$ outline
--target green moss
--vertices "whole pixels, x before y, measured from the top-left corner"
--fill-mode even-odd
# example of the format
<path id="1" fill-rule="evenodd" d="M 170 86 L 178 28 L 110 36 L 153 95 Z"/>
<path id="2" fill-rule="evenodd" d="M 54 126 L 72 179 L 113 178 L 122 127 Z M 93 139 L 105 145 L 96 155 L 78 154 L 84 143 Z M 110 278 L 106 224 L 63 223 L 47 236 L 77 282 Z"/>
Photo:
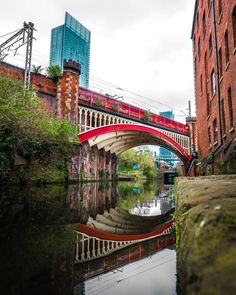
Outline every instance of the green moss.
<path id="1" fill-rule="evenodd" d="M 233 294 L 235 289 L 235 282 L 233 275 L 236 271 L 236 200 L 235 196 L 236 188 L 235 177 L 224 176 L 226 177 L 215 177 L 178 180 L 176 189 L 177 201 L 176 234 L 178 264 L 179 290 L 179 294 Z"/>
<path id="2" fill-rule="evenodd" d="M 65 166 L 57 166 L 53 164 L 49 164 L 51 165 L 34 165 L 34 166 L 30 174 L 30 177 L 31 181 L 35 181 L 44 183 L 48 183 L 65 182 L 67 179 L 67 170 Z"/>

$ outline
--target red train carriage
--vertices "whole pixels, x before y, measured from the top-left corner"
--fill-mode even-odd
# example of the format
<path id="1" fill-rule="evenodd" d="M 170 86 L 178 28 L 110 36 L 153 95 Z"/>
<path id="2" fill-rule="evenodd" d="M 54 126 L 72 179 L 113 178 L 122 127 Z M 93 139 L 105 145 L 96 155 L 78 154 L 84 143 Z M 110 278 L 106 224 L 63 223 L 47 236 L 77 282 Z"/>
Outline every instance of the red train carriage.
<path id="1" fill-rule="evenodd" d="M 145 110 L 138 108 L 127 103 L 121 102 L 114 99 L 108 96 L 80 87 L 80 93 L 79 100 L 84 103 L 92 106 L 101 108 L 122 115 L 139 120 L 143 121 L 147 120 L 147 117 L 145 117 L 147 114 Z M 189 130 L 187 129 L 185 124 L 181 123 L 159 115 L 149 112 L 148 118 L 148 122 L 152 124 L 179 132 L 185 134 L 189 134 Z"/>

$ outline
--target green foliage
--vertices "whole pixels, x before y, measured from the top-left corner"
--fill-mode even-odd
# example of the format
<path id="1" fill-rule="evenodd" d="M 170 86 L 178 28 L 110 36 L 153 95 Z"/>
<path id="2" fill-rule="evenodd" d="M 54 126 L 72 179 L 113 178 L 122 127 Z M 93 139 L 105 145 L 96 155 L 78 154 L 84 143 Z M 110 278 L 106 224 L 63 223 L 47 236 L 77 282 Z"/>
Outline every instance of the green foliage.
<path id="1" fill-rule="evenodd" d="M 135 149 L 131 149 L 124 152 L 120 155 L 119 154 L 118 163 L 119 169 L 125 168 L 132 171 L 132 165 L 135 164 L 139 164 L 142 170 L 143 174 L 144 175 L 148 178 L 152 178 L 157 175 L 157 170 L 154 158 L 153 157 L 149 152 L 137 153 L 133 150 Z"/>
<path id="2" fill-rule="evenodd" d="M 116 102 L 112 105 L 112 109 L 115 111 L 118 111 L 119 109 L 119 104 L 120 103 Z"/>
<path id="3" fill-rule="evenodd" d="M 41 74 L 43 70 L 43 69 L 41 65 L 37 66 L 36 65 L 32 65 L 32 72 L 36 74 Z"/>
<path id="4" fill-rule="evenodd" d="M 62 71 L 59 65 L 52 65 L 48 67 L 47 70 L 48 77 L 53 78 L 57 78 L 62 76 Z"/>
<path id="5" fill-rule="evenodd" d="M 155 184 L 156 183 L 152 182 L 143 183 L 143 181 L 138 181 L 130 183 L 122 182 L 118 183 L 117 187 L 118 193 L 119 198 L 118 196 L 117 206 L 121 208 L 129 210 L 130 209 L 134 207 L 137 203 L 141 202 L 145 202 L 148 200 L 150 200 L 150 196 L 154 196 L 155 194 Z M 137 193 L 136 191 L 137 187 L 139 189 Z"/>
<path id="6" fill-rule="evenodd" d="M 94 101 L 95 105 L 99 107 L 104 107 L 105 106 L 105 102 L 99 99 L 95 98 Z"/>
<path id="7" fill-rule="evenodd" d="M 150 121 L 151 117 L 151 116 L 149 111 L 145 111 L 144 115 L 143 116 L 143 120 L 146 121 Z"/>
<path id="8" fill-rule="evenodd" d="M 31 91 L 24 89 L 20 82 L 8 77 L 0 76 L 0 171 L 5 171 L 14 168 L 14 161 L 16 153 L 25 158 L 29 164 L 35 161 L 48 162 L 52 161 L 52 154 L 58 151 L 61 155 L 62 159 L 68 155 L 72 143 L 77 142 L 75 127 L 65 120 L 53 119 L 50 116 L 45 110 L 40 99 Z"/>

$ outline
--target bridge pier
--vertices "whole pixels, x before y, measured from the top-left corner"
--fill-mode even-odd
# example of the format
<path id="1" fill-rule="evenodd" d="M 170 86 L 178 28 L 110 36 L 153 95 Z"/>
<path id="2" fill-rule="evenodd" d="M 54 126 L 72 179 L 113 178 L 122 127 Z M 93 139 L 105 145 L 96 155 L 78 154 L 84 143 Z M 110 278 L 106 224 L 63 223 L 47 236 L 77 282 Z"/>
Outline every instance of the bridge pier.
<path id="1" fill-rule="evenodd" d="M 116 170 L 117 162 L 117 158 L 115 154 L 111 154 L 108 150 L 106 153 L 104 149 L 98 149 L 97 146 L 90 147 L 88 143 L 86 142 L 75 148 L 73 152 L 69 164 L 68 162 L 69 182 L 80 181 L 91 181 L 110 180 L 114 177 Z"/>

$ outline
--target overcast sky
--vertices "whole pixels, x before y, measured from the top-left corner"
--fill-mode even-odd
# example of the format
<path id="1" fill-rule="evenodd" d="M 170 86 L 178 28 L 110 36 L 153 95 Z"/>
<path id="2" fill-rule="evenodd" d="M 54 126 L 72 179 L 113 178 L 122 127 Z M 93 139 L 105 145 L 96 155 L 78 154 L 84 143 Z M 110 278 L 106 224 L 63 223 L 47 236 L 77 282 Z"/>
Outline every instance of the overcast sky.
<path id="1" fill-rule="evenodd" d="M 195 0 L 85 0 L 23 0 L 19 1 L 13 0 L 2 3 L 0 11 L 0 36 L 22 27 L 23 22 L 33 22 L 37 30 L 35 34 L 36 40 L 33 45 L 33 64 L 42 64 L 45 68 L 48 64 L 50 48 L 50 38 L 51 28 L 63 24 L 65 11 L 67 11 L 91 31 L 91 39 L 90 82 L 93 87 L 103 88 L 106 93 L 111 85 L 106 82 L 114 84 L 113 89 L 120 88 L 124 90 L 110 90 L 125 97 L 131 102 L 134 98 L 129 92 L 139 93 L 147 98 L 137 97 L 139 105 L 157 112 L 169 109 L 158 104 L 157 102 L 168 105 L 174 109 L 186 111 L 188 100 L 191 100 L 194 108 L 192 47 L 190 38 L 194 4 Z M 13 59 L 6 60 L 19 65 L 23 59 L 23 50 Z M 4 42 L 4 38 L 0 38 L 0 43 Z M 182 114 L 175 111 L 176 115 Z M 177 119 L 183 119 L 180 115 Z"/>

